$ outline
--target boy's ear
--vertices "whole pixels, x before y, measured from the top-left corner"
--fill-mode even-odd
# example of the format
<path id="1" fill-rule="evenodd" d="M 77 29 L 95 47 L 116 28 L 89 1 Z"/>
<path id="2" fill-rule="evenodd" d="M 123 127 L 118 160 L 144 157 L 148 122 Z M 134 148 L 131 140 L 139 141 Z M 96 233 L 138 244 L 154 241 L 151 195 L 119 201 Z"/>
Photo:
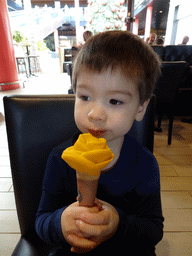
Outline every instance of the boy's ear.
<path id="1" fill-rule="evenodd" d="M 135 118 L 136 121 L 141 121 L 143 118 L 146 111 L 148 105 L 150 101 L 150 99 L 146 100 L 142 105 L 139 105 L 138 111 Z"/>

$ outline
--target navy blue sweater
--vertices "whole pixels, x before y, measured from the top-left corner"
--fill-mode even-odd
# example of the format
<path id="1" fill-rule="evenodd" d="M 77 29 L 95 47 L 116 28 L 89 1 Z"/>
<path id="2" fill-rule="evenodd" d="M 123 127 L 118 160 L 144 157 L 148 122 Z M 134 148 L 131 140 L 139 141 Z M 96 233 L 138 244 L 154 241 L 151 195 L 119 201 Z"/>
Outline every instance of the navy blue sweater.
<path id="1" fill-rule="evenodd" d="M 158 164 L 155 158 L 151 152 L 141 145 L 128 135 L 126 135 L 124 140 L 119 159 L 113 168 L 106 173 L 100 176 L 97 195 L 97 198 L 107 202 L 114 206 L 118 212 L 120 219 L 119 225 L 117 230 L 113 237 L 97 247 L 102 248 L 106 246 L 112 248 L 116 245 L 123 250 L 128 249 L 143 253 L 149 251 L 153 251 L 156 244 L 162 239 L 163 233 L 163 220 L 160 195 L 160 180 Z M 62 151 L 73 144 L 73 137 L 67 141 L 56 147 L 52 151 L 48 159 L 46 167 L 42 191 L 42 195 L 38 211 L 36 215 L 36 230 L 40 237 L 48 243 L 59 246 L 64 246 L 66 242 L 62 234 L 60 221 L 63 210 L 76 200 L 77 193 L 76 172 L 61 159 Z M 148 255 L 156 255 L 152 254 L 145 254 Z"/>

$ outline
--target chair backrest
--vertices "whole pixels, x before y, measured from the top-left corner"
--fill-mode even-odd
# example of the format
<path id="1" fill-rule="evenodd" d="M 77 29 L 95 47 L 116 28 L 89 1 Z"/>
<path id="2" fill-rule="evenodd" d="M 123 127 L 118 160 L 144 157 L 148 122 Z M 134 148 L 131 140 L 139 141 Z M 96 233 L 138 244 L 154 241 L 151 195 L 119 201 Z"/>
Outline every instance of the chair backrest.
<path id="1" fill-rule="evenodd" d="M 161 68 L 162 74 L 156 85 L 155 93 L 156 97 L 157 103 L 168 103 L 173 104 L 174 102 L 175 96 L 178 91 L 180 83 L 186 67 L 186 62 L 184 61 L 170 61 L 166 62 L 162 62 L 162 66 Z"/>
<path id="2" fill-rule="evenodd" d="M 71 137 L 77 130 L 74 120 L 74 95 L 28 96 L 20 95 L 22 96 L 16 96 L 4 97 L 4 102 L 6 125 L 11 166 L 15 197 L 18 216 L 22 237 L 28 236 L 35 233 L 34 227 L 35 217 L 41 195 L 41 190 L 45 167 L 48 156 L 52 149 L 54 147 Z M 129 134 L 152 151 L 153 151 L 153 145 L 154 135 L 153 131 L 154 121 L 155 99 L 152 98 L 143 121 L 139 122 L 135 122 Z"/>
<path id="3" fill-rule="evenodd" d="M 165 59 L 164 58 L 165 52 L 165 47 L 160 45 L 153 45 L 151 46 L 156 53 L 157 53 L 161 60 Z"/>
<path id="4" fill-rule="evenodd" d="M 185 61 L 191 65 L 192 65 L 192 45 L 169 45 L 165 47 L 164 61 Z"/>

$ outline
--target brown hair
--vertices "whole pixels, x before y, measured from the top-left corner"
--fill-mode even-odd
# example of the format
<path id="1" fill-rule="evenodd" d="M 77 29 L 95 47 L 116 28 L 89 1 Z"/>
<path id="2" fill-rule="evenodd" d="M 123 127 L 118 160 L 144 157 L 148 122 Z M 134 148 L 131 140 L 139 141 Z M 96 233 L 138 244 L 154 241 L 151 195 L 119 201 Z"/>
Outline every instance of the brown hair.
<path id="1" fill-rule="evenodd" d="M 160 66 L 160 60 L 157 54 L 153 50 L 153 49 L 144 42 L 137 36 L 129 32 L 125 31 L 105 31 L 107 32 L 102 32 L 90 38 L 82 47 L 76 58 L 73 69 L 73 73 L 72 86 L 75 93 L 76 88 L 76 84 L 78 75 L 82 67 L 85 67 L 91 70 L 99 73 L 105 70 L 110 66 L 113 70 L 120 68 L 124 76 L 131 78 L 138 87 L 140 98 L 140 103 L 142 104 L 148 99 L 152 96 L 155 86 L 156 81 L 161 73 Z"/>

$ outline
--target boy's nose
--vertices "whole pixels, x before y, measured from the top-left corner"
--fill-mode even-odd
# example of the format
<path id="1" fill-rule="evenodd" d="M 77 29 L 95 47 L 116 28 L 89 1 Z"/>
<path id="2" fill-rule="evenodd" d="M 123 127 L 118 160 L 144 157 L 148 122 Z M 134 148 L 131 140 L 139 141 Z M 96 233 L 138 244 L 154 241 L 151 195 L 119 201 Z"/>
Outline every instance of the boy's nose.
<path id="1" fill-rule="evenodd" d="M 107 117 L 106 114 L 105 110 L 98 104 L 96 104 L 90 111 L 88 114 L 88 118 L 92 120 L 99 121 L 105 121 Z"/>

